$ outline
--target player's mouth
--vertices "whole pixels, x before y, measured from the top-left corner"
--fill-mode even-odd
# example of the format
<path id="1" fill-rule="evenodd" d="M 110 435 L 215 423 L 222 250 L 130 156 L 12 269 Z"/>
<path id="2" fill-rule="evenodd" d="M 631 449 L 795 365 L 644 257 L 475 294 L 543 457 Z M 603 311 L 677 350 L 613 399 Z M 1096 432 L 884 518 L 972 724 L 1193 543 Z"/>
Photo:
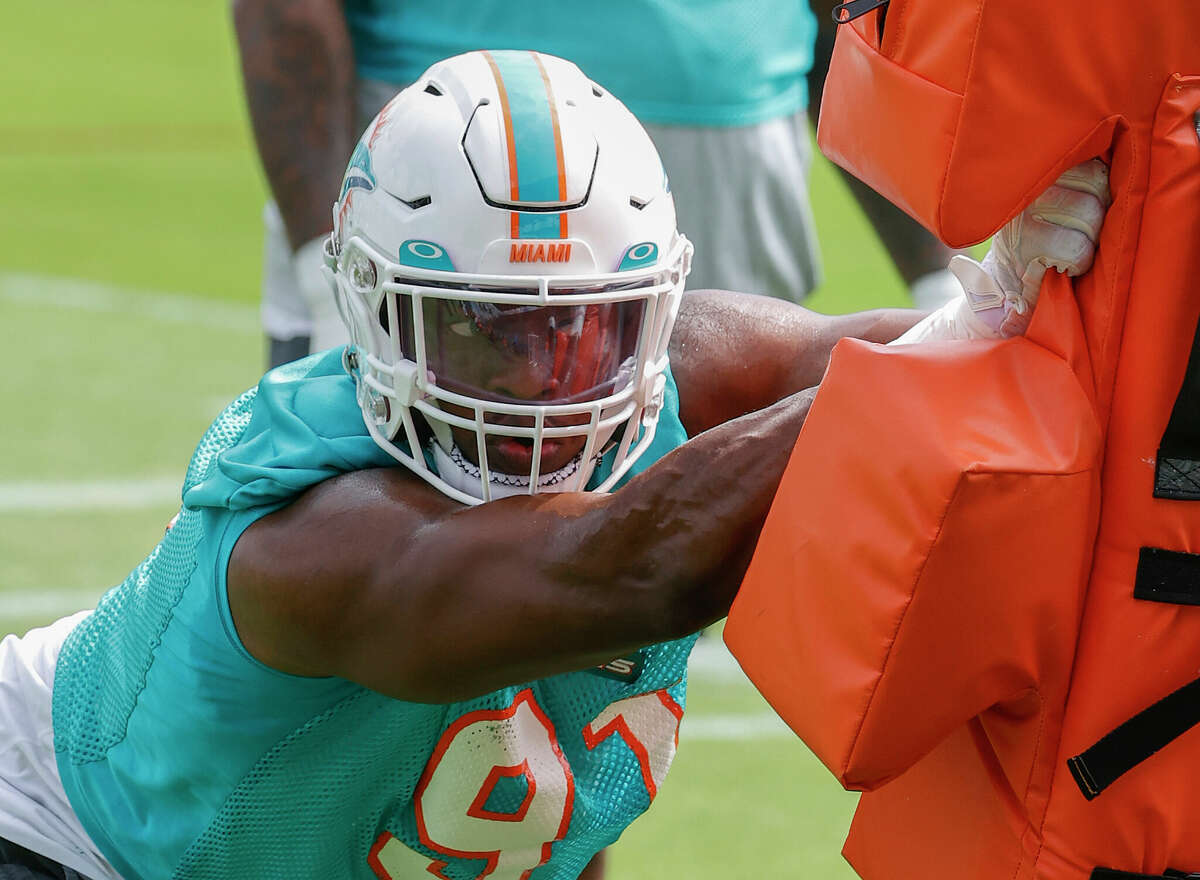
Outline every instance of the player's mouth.
<path id="1" fill-rule="evenodd" d="M 530 474 L 534 458 L 534 438 L 490 435 L 486 443 L 489 467 L 500 472 L 516 474 Z M 585 437 L 570 437 L 542 438 L 539 473 L 544 476 L 565 466 L 581 452 L 585 442 Z"/>
<path id="2" fill-rule="evenodd" d="M 546 476 L 566 466 L 580 454 L 586 442 L 586 426 L 590 420 L 587 414 L 550 416 L 544 421 L 547 428 L 577 426 L 581 435 L 560 437 L 543 437 L 538 471 L 540 476 Z M 485 443 L 489 469 L 500 473 L 527 476 L 532 472 L 534 450 L 534 438 L 487 433 Z M 478 466 L 475 433 L 466 429 L 453 426 L 452 431 L 456 445 L 468 461 Z M 489 412 L 486 419 L 489 426 L 504 426 L 522 428 L 533 428 L 533 417 Z M 443 404 L 448 411 L 466 418 L 472 417 L 469 410 L 449 404 Z"/>

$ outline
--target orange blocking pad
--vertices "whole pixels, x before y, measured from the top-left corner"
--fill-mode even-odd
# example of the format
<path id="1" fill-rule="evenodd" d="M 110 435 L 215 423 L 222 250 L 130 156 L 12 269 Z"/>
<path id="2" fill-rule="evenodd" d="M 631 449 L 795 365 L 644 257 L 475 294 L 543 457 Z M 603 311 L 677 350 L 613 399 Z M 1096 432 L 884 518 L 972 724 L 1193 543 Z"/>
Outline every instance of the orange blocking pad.
<path id="1" fill-rule="evenodd" d="M 754 559 L 724 630 L 730 648 L 768 700 L 846 787 L 872 790 L 907 769 L 963 721 L 993 705 L 1011 702 L 1021 712 L 1026 692 L 1055 675 L 1065 690 L 1082 590 L 1053 588 L 1055 584 L 1081 584 L 1098 508 L 1099 431 L 1086 396 L 1065 361 L 1025 339 L 989 344 L 950 342 L 888 348 L 845 339 L 839 344 L 789 464 Z"/>

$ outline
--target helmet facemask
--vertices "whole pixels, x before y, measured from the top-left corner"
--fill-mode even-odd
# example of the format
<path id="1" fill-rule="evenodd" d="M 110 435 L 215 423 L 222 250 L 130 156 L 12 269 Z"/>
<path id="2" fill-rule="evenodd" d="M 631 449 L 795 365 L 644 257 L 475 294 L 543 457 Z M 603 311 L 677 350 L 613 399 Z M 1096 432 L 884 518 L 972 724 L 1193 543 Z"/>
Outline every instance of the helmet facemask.
<path id="1" fill-rule="evenodd" d="M 370 290 L 356 289 L 347 278 L 370 279 L 373 272 L 342 269 L 335 275 L 343 310 L 359 312 L 351 327 L 371 326 L 376 337 L 348 349 L 348 367 L 355 377 L 369 432 L 382 447 L 444 493 L 470 504 L 506 495 L 553 491 L 609 491 L 652 442 L 665 387 L 666 348 L 682 288 L 689 243 L 680 235 L 671 259 L 649 270 L 580 277 L 475 275 L 424 270 L 388 262 L 369 243 L 354 238 L 343 247 L 340 265 L 369 262 L 378 280 Z M 453 485 L 438 475 L 452 459 L 479 485 Z M 612 454 L 611 472 L 593 487 L 587 485 L 602 455 Z M 421 450 L 427 450 L 440 466 L 432 469 Z M 438 449 L 427 443 L 430 432 Z"/>

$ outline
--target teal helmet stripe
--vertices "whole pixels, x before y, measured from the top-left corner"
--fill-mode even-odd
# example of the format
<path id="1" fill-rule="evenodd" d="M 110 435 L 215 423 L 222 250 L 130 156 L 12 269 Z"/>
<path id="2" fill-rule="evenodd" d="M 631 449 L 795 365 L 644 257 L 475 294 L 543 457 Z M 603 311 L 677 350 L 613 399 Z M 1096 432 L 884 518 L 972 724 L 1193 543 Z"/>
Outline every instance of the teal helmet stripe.
<path id="1" fill-rule="evenodd" d="M 516 237 L 523 239 L 556 239 L 560 237 L 560 214 L 556 213 L 528 212 L 519 212 L 517 215 L 519 219 L 519 233 Z"/>
<path id="2" fill-rule="evenodd" d="M 556 142 L 555 121 L 541 67 L 533 53 L 525 51 L 498 51 L 491 54 L 507 97 L 509 116 L 505 123 L 510 126 L 516 155 L 516 198 L 522 202 L 541 202 L 552 203 L 560 201 L 558 149 Z"/>
<path id="3" fill-rule="evenodd" d="M 516 202 L 562 203 L 566 198 L 561 138 L 551 90 L 543 65 L 535 52 L 506 50 L 485 53 L 492 68 L 500 95 L 507 135 L 510 170 L 510 196 Z M 511 238 L 567 238 L 566 214 L 513 211 L 511 217 Z"/>

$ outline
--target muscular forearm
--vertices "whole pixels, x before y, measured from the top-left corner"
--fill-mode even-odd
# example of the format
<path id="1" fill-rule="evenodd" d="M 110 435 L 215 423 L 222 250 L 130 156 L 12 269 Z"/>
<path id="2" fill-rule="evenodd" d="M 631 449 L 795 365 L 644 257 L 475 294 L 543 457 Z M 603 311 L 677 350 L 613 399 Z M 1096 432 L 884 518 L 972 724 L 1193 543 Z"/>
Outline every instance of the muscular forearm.
<path id="1" fill-rule="evenodd" d="M 683 636 L 724 616 L 740 584 L 791 451 L 816 394 L 815 388 L 797 393 L 769 407 L 711 429 L 672 453 L 611 498 L 609 518 L 621 526 L 597 530 L 612 544 L 596 548 L 611 560 L 612 578 L 629 591 L 647 597 L 650 612 L 641 621 L 646 639 Z M 631 618 L 622 624 L 633 629 L 639 622 Z"/>
<path id="2" fill-rule="evenodd" d="M 257 659 L 281 671 L 310 676 L 337 675 L 397 698 L 428 702 L 465 699 L 508 685 L 598 665 L 645 645 L 686 635 L 725 615 L 740 583 L 778 483 L 815 392 L 809 390 L 706 433 L 670 453 L 614 494 L 572 493 L 519 496 L 464 509 L 400 468 L 353 472 L 318 485 L 288 507 L 260 519 L 246 530 L 232 552 L 227 576 L 231 612 L 243 644 Z"/>
<path id="3" fill-rule="evenodd" d="M 910 309 L 887 308 L 840 315 L 828 316 L 825 341 L 829 347 L 824 351 L 821 372 L 822 377 L 833 347 L 842 338 L 852 338 L 881 344 L 893 341 L 925 316 L 925 311 Z"/>
<path id="4" fill-rule="evenodd" d="M 397 697 L 436 702 L 470 697 L 502 686 L 596 665 L 651 643 L 683 636 L 725 615 L 740 582 L 777 485 L 813 396 L 809 391 L 712 431 L 671 453 L 613 495 L 574 493 L 513 498 L 452 512 L 400 543 L 391 564 L 371 578 L 378 596 L 347 629 L 356 633 L 355 643 L 340 645 L 335 672 Z"/>
<path id="5" fill-rule="evenodd" d="M 921 319 L 923 313 L 902 309 L 883 309 L 838 316 L 826 316 L 782 300 L 723 291 L 693 291 L 685 296 L 671 341 L 671 364 L 680 389 L 681 417 L 690 434 L 696 434 L 722 422 L 763 407 L 800 390 L 820 383 L 833 347 L 843 336 L 888 343 Z"/>
<path id="6" fill-rule="evenodd" d="M 265 173 L 281 213 L 293 249 L 332 228 L 331 208 L 353 143 L 353 57 L 340 0 L 234 0 L 233 9 L 249 112 Z"/>

